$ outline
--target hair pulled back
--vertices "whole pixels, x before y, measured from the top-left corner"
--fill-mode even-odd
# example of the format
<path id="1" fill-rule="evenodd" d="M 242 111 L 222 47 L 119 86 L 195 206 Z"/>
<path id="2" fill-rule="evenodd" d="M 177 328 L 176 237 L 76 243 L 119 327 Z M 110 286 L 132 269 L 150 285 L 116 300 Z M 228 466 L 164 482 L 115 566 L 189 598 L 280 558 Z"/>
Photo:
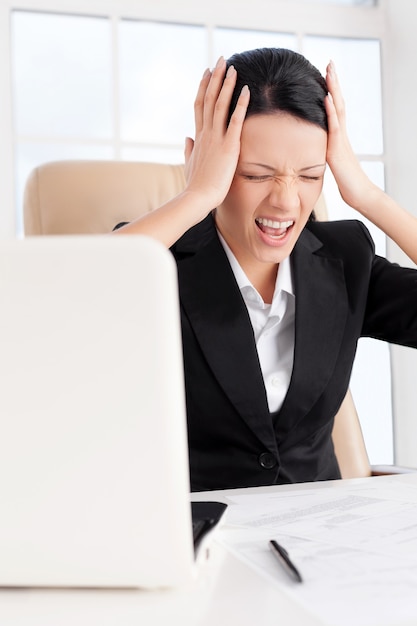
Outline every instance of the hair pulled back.
<path id="1" fill-rule="evenodd" d="M 287 113 L 295 117 L 319 126 L 327 132 L 328 128 L 324 99 L 328 92 L 325 80 L 320 73 L 303 55 L 287 49 L 279 48 L 260 48 L 235 54 L 227 60 L 227 67 L 233 65 L 237 72 L 237 81 L 233 94 L 229 114 L 229 119 L 236 105 L 237 100 L 244 85 L 248 85 L 250 92 L 250 99 L 246 117 L 258 114 L 272 114 L 278 112 Z"/>

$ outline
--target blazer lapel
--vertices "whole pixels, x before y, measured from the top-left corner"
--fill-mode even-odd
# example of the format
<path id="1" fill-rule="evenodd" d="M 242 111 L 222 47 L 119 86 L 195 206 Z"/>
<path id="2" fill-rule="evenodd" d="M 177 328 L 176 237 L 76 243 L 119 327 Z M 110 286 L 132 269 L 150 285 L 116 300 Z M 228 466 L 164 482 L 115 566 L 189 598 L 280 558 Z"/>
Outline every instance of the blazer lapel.
<path id="1" fill-rule="evenodd" d="M 290 431 L 310 410 L 324 390 L 332 374 L 339 352 L 345 326 L 348 306 L 342 259 L 326 257 L 324 251 L 320 250 L 322 244 L 311 232 L 305 229 L 296 245 L 292 257 L 296 299 L 295 338 L 294 367 L 289 389 L 283 405 L 278 415 L 277 426 L 281 433 Z"/>
<path id="2" fill-rule="evenodd" d="M 250 319 L 226 256 L 216 233 L 213 218 L 210 216 L 184 236 L 175 246 L 178 267 L 181 303 L 210 366 L 220 385 L 243 419 L 267 449 L 276 451 L 276 437 L 270 415 Z M 321 243 L 314 234 L 305 228 L 292 254 L 296 302 L 294 366 L 289 389 L 281 409 L 276 416 L 276 427 L 280 438 L 296 426 L 311 409 L 324 390 L 331 376 L 338 356 L 345 326 L 348 305 L 342 260 L 326 256 Z"/>
<path id="3" fill-rule="evenodd" d="M 198 226 L 191 235 L 177 244 L 175 251 L 183 256 L 178 262 L 178 266 L 181 303 L 210 366 L 220 385 L 243 419 L 267 449 L 274 450 L 276 446 L 274 433 L 269 411 L 251 323 L 240 292 L 222 246 L 217 236 L 211 216 Z"/>

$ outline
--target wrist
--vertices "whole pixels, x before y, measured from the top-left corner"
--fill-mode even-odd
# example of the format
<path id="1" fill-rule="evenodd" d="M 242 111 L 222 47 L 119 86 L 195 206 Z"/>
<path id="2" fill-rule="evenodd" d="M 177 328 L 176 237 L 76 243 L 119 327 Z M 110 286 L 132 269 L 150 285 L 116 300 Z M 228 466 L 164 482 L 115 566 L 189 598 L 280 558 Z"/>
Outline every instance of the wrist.
<path id="1" fill-rule="evenodd" d="M 362 190 L 355 205 L 352 205 L 354 209 L 361 213 L 365 217 L 373 221 L 372 216 L 378 213 L 387 198 L 386 192 L 370 181 L 368 181 L 369 184 Z"/>
<path id="2" fill-rule="evenodd" d="M 215 208 L 217 203 L 211 200 L 210 201 L 210 196 L 207 192 L 190 188 L 186 188 L 180 195 L 179 198 L 181 202 L 186 208 L 187 212 L 190 216 L 194 216 L 194 225 L 202 220 Z"/>

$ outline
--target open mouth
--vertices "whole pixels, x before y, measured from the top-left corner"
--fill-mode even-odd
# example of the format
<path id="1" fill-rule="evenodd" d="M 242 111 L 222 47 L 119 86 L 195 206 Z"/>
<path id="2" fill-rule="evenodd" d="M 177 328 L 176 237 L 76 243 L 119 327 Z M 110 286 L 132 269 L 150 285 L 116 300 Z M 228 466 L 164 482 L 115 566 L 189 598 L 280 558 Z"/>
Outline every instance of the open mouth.
<path id="1" fill-rule="evenodd" d="M 294 224 L 294 220 L 283 221 L 279 221 L 263 218 L 256 218 L 255 221 L 259 229 L 266 235 L 274 239 L 284 239 L 286 235 L 291 228 Z"/>

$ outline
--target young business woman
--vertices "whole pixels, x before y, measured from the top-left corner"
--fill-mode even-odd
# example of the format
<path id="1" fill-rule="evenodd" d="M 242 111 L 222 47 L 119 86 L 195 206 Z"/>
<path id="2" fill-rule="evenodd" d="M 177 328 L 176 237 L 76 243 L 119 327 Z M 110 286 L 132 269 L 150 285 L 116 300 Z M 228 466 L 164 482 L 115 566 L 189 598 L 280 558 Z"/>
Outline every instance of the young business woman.
<path id="1" fill-rule="evenodd" d="M 413 261 L 417 263 L 417 221 L 368 179 L 354 155 L 346 133 L 344 105 L 333 63 L 329 63 L 325 79 L 302 55 L 283 49 L 259 49 L 220 59 L 213 71 L 205 70 L 195 102 L 195 140 L 187 138 L 185 152 L 187 183 L 185 190 L 159 209 L 119 229 L 119 233 L 147 234 L 170 248 L 177 262 L 181 309 L 192 490 L 203 490 L 338 478 L 340 474 L 331 439 L 333 420 L 348 387 L 358 338 L 364 335 L 417 348 L 417 272 L 394 265 L 376 255 L 370 235 L 360 221 L 315 222 L 313 210 L 321 192 L 326 163 L 331 167 L 343 199 L 392 238 Z"/>

